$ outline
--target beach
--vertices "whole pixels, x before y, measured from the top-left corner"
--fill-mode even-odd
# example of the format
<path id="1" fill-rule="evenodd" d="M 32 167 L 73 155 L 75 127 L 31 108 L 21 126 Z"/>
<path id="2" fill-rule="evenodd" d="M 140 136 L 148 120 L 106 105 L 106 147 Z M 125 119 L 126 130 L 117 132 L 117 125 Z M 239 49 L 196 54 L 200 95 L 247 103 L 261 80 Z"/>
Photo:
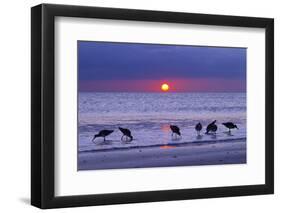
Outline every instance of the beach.
<path id="1" fill-rule="evenodd" d="M 85 170 L 161 167 L 190 166 L 228 164 L 246 164 L 247 125 L 246 58 L 247 48 L 242 48 L 158 44 L 87 41 L 78 41 L 78 73 L 79 81 L 78 86 L 77 141 L 77 163 L 78 171 Z"/>
<path id="2" fill-rule="evenodd" d="M 246 128 L 247 124 L 246 119 L 246 93 L 240 93 L 129 93 L 79 93 L 79 117 L 78 129 L 79 133 L 78 150 L 78 170 L 113 169 L 151 167 L 206 165 L 231 164 L 241 164 L 246 163 L 246 137 L 247 133 Z M 125 128 L 130 130 L 134 140 L 125 142 L 121 140 L 123 135 L 119 127 Z M 206 134 L 206 127 L 216 119 L 217 130 L 215 134 Z M 181 137 L 173 138 L 171 134 L 170 124 L 180 127 Z M 113 132 L 106 136 L 106 142 L 103 137 L 99 137 L 92 141 L 94 135 L 102 130 L 112 130 Z M 239 129 L 232 129 L 231 135 L 223 124 L 223 122 L 233 122 L 237 125 Z M 202 125 L 202 130 L 199 137 L 195 130 L 195 126 L 199 121 Z"/>
<path id="3" fill-rule="evenodd" d="M 79 152 L 78 170 L 91 170 L 104 169 L 127 168 L 137 168 L 158 167 L 181 166 L 217 165 L 222 164 L 242 164 L 246 163 L 246 140 L 230 140 L 232 141 L 214 142 L 183 143 L 183 145 L 169 145 L 146 147 L 122 148 L 107 150 Z"/>

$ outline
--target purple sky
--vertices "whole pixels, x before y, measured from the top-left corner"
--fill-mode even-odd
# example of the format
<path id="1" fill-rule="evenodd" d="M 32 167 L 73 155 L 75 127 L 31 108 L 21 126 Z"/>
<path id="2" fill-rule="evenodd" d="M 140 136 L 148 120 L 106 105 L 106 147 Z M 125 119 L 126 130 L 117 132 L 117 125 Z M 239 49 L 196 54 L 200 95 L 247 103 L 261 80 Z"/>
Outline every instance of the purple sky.
<path id="1" fill-rule="evenodd" d="M 96 42 L 78 41 L 78 61 L 79 91 L 114 92 L 159 92 L 162 83 L 169 83 L 171 91 L 178 92 L 245 92 L 246 88 L 246 48 L 224 48 L 195 46 L 173 45 L 142 44 L 130 43 Z"/>

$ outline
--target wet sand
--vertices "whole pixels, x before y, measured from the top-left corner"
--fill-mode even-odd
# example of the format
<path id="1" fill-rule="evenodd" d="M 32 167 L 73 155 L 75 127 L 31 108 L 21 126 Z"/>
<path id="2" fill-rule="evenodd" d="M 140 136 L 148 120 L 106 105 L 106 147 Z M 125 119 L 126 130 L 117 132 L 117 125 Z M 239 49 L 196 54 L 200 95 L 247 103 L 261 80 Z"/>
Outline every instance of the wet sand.
<path id="1" fill-rule="evenodd" d="M 246 139 L 237 141 L 214 143 L 195 143 L 175 146 L 171 145 L 165 145 L 157 147 L 136 148 L 128 149 L 123 149 L 103 151 L 81 152 L 78 153 L 78 170 L 114 169 L 129 168 L 139 168 L 158 167 L 181 166 L 215 165 L 224 164 L 246 164 Z"/>

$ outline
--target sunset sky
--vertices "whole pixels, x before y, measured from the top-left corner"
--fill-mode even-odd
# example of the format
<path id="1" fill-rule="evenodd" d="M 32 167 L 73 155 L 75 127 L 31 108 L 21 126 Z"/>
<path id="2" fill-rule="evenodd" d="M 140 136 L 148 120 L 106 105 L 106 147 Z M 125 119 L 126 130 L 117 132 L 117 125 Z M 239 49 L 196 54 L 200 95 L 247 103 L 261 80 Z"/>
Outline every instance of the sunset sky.
<path id="1" fill-rule="evenodd" d="M 78 61 L 79 91 L 106 92 L 160 92 L 162 83 L 167 83 L 170 87 L 169 91 L 174 92 L 245 92 L 246 88 L 246 48 L 226 48 L 191 46 L 126 43 L 78 41 Z"/>

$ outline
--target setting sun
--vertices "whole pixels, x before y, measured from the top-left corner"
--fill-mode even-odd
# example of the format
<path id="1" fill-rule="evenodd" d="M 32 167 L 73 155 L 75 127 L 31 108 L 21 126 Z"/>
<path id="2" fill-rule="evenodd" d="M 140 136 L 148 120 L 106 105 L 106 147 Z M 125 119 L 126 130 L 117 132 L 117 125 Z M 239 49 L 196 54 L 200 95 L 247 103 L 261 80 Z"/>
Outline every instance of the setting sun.
<path id="1" fill-rule="evenodd" d="M 168 91 L 169 89 L 169 85 L 165 83 L 161 85 L 161 87 L 162 91 Z"/>

